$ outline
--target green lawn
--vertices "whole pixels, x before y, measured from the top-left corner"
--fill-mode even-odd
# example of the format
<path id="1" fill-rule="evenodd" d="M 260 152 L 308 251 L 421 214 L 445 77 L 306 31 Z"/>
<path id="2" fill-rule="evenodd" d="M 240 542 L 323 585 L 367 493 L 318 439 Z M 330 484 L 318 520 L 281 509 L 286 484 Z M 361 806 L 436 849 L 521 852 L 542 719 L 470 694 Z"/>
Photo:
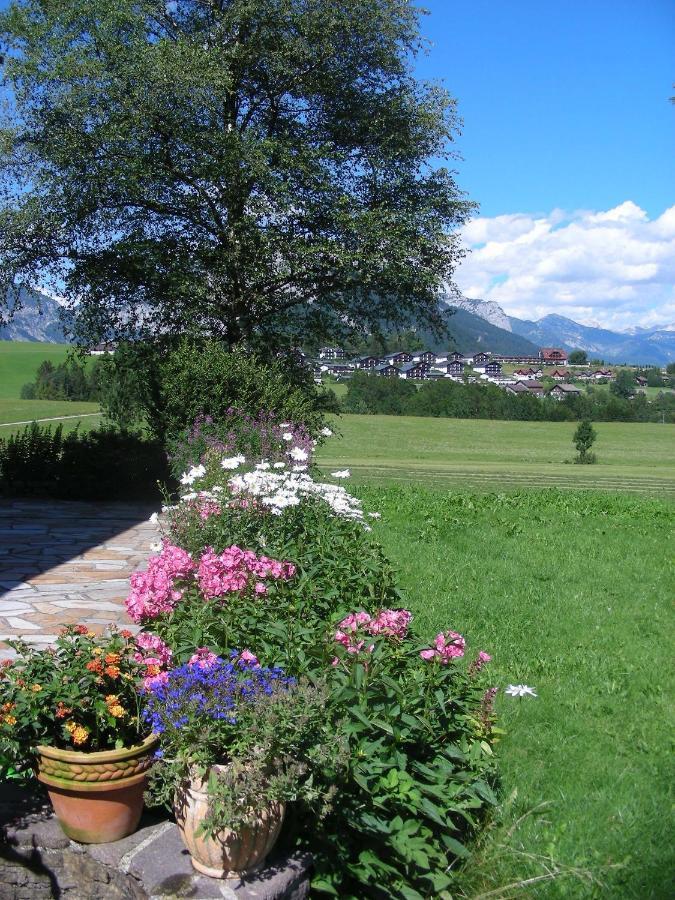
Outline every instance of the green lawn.
<path id="1" fill-rule="evenodd" d="M 631 423 L 597 423 L 598 438 L 594 447 L 599 463 L 590 467 L 569 464 L 575 453 L 571 440 L 577 423 L 518 422 L 387 416 L 357 416 L 345 415 L 334 422 L 336 434 L 320 449 L 318 463 L 326 470 L 349 467 L 356 482 L 377 482 L 471 487 L 490 490 L 517 487 L 545 487 L 601 489 L 675 497 L 675 429 L 670 425 Z"/>
<path id="2" fill-rule="evenodd" d="M 19 398 L 21 389 L 24 384 L 34 381 L 38 367 L 43 361 L 48 359 L 56 365 L 66 360 L 70 345 L 28 342 L 0 341 L 0 399 L 6 399 Z"/>
<path id="3" fill-rule="evenodd" d="M 355 487 L 370 509 L 383 513 L 374 532 L 398 567 L 404 596 L 424 633 L 451 628 L 466 635 L 472 657 L 481 648 L 493 655 L 489 679 L 500 688 L 496 709 L 506 734 L 500 744 L 501 805 L 461 879 L 468 898 L 664 898 L 672 896 L 672 850 L 669 788 L 672 781 L 671 748 L 673 718 L 669 690 L 673 675 L 672 600 L 675 511 L 670 503 L 653 499 L 587 492 L 539 490 L 490 495 L 391 485 Z M 485 453 L 518 459 L 524 453 L 504 430 L 500 444 L 484 445 Z M 453 423 L 466 456 L 474 453 L 474 423 Z M 525 683 L 536 688 L 538 699 L 512 699 L 503 694 L 508 683 Z M 630 441 L 623 454 L 614 450 L 615 468 L 632 466 Z M 537 458 L 558 446 L 539 434 Z M 667 454 L 665 445 L 657 440 L 651 450 L 655 462 Z M 432 454 L 429 434 L 423 453 Z"/>
<path id="4" fill-rule="evenodd" d="M 64 431 L 72 430 L 81 421 L 80 429 L 88 429 L 97 426 L 101 421 L 98 404 L 85 402 L 4 399 L 0 399 L 0 438 L 7 438 L 10 434 L 24 430 L 25 425 L 7 424 L 6 423 L 28 422 L 43 419 L 56 419 L 58 420 L 44 423 L 56 428 L 60 423 L 58 419 L 63 419 Z M 84 418 L 70 418 L 84 416 Z"/>

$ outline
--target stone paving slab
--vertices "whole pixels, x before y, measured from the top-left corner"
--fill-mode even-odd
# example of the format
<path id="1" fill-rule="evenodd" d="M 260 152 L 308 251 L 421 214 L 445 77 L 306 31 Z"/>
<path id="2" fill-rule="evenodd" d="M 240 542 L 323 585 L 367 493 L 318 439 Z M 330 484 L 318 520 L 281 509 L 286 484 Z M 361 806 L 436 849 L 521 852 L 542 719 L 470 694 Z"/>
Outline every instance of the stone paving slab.
<path id="1" fill-rule="evenodd" d="M 123 602 L 129 591 L 128 578 L 134 572 L 145 567 L 152 546 L 159 538 L 157 527 L 147 521 L 156 507 L 148 504 L 71 502 L 65 501 L 0 501 L 0 656 L 12 656 L 14 652 L 3 643 L 8 639 L 20 637 L 39 647 L 53 642 L 61 624 L 82 622 L 98 632 L 108 623 L 136 630 L 126 614 Z"/>

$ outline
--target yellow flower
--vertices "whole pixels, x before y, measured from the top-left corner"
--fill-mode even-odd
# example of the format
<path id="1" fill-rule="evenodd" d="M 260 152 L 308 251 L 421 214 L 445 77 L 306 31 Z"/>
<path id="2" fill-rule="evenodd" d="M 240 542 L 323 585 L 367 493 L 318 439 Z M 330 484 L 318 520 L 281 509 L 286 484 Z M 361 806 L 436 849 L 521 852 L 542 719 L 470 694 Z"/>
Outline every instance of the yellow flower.
<path id="1" fill-rule="evenodd" d="M 16 720 L 17 721 L 15 717 L 11 715 L 4 715 L 3 718 L 4 723 L 11 726 L 16 724 Z"/>
<path id="2" fill-rule="evenodd" d="M 124 716 L 126 712 L 124 708 L 121 705 L 117 704 L 109 707 L 109 711 L 113 717 L 118 718 Z"/>
<path id="3" fill-rule="evenodd" d="M 96 647 L 92 649 L 92 655 L 96 656 L 100 656 L 103 652 L 103 649 L 99 647 Z"/>
<path id="4" fill-rule="evenodd" d="M 78 727 L 74 721 L 71 720 L 65 723 L 65 727 L 68 732 L 72 734 L 77 727 Z"/>
<path id="5" fill-rule="evenodd" d="M 74 744 L 80 745 L 86 742 L 88 738 L 89 734 L 86 728 L 80 726 L 76 726 L 72 733 L 72 739 Z"/>
<path id="6" fill-rule="evenodd" d="M 41 685 L 36 683 L 31 686 L 31 691 L 35 693 L 40 692 L 42 689 Z"/>
<path id="7" fill-rule="evenodd" d="M 86 637 L 90 639 L 93 639 L 95 636 L 96 638 L 96 633 L 93 631 L 87 631 L 86 633 Z"/>

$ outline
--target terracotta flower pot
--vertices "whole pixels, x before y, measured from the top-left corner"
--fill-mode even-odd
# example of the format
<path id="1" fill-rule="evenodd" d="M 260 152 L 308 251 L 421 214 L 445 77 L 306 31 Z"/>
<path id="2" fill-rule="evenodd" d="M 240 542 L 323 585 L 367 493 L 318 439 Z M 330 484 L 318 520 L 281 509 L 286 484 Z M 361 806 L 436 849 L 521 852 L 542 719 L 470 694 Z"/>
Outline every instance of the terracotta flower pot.
<path id="1" fill-rule="evenodd" d="M 58 749 L 48 746 L 38 746 L 39 762 L 38 779 L 46 785 L 56 815 L 66 835 L 76 841 L 84 843 L 102 843 L 118 840 L 132 833 L 138 825 L 143 807 L 143 796 L 147 780 L 147 771 L 152 763 L 152 754 L 158 743 L 158 738 L 152 735 L 140 744 L 129 748 L 91 753 Z"/>
<path id="2" fill-rule="evenodd" d="M 279 835 L 285 814 L 285 803 L 275 801 L 259 812 L 255 822 L 236 831 L 225 828 L 212 837 L 197 832 L 208 811 L 207 781 L 196 778 L 178 792 L 174 808 L 177 824 L 183 841 L 190 854 L 193 866 L 197 871 L 214 878 L 235 878 L 258 870 L 273 847 Z"/>

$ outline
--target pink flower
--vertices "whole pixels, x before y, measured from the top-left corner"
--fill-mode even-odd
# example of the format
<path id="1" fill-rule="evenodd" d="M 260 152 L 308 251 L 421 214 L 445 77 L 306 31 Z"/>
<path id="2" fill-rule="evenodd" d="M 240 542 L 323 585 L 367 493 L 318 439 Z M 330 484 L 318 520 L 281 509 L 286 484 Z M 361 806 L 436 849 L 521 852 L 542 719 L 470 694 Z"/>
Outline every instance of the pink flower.
<path id="1" fill-rule="evenodd" d="M 484 651 L 480 651 L 475 659 L 471 663 L 468 668 L 468 672 L 471 676 L 477 674 L 482 668 L 485 665 L 491 661 L 492 657 Z"/>
<path id="2" fill-rule="evenodd" d="M 196 651 L 188 661 L 188 665 L 195 665 L 202 669 L 211 666 L 218 658 L 216 654 L 206 647 L 200 647 Z"/>
<path id="3" fill-rule="evenodd" d="M 164 684 L 168 681 L 168 672 L 164 671 L 156 675 L 147 677 L 143 679 L 142 686 L 145 691 L 151 691 Z"/>
<path id="4" fill-rule="evenodd" d="M 402 639 L 406 637 L 412 616 L 410 612 L 406 610 L 396 610 L 386 609 L 380 611 L 377 616 L 370 625 L 369 630 L 371 634 L 381 634 Z"/>
<path id="5" fill-rule="evenodd" d="M 155 618 L 163 613 L 169 612 L 182 597 L 182 591 L 175 588 L 174 579 L 184 580 L 191 576 L 196 566 L 189 553 L 181 548 L 165 543 L 160 554 L 149 558 L 147 571 L 135 573 L 130 577 L 131 590 L 125 602 L 127 612 L 135 622 Z"/>
<path id="6" fill-rule="evenodd" d="M 450 659 L 460 658 L 464 655 L 465 647 L 465 639 L 459 634 L 453 631 L 447 631 L 436 636 L 433 647 L 424 650 L 420 652 L 420 656 L 426 660 L 430 660 L 434 658 L 438 658 L 441 664 L 446 665 Z"/>
<path id="7" fill-rule="evenodd" d="M 172 656 L 172 651 L 163 641 L 160 637 L 149 632 L 140 632 L 135 639 L 136 646 L 141 650 L 150 652 L 150 657 L 145 657 L 143 653 L 137 651 L 134 655 L 134 659 L 138 662 L 146 665 L 155 664 L 165 667 L 170 663 Z M 157 659 L 156 663 L 150 663 L 149 659 Z"/>
<path id="8" fill-rule="evenodd" d="M 260 664 L 257 657 L 253 653 L 247 649 L 245 649 L 239 654 L 238 661 L 244 665 L 254 668 L 259 668 Z"/>
<path id="9" fill-rule="evenodd" d="M 291 563 L 274 560 L 264 556 L 258 557 L 251 551 L 233 545 L 218 556 L 211 547 L 205 548 L 200 560 L 197 572 L 198 583 L 205 599 L 212 599 L 226 594 L 245 590 L 253 579 L 256 579 L 254 589 L 259 595 L 267 592 L 263 579 L 290 579 L 295 573 L 296 569 Z"/>

